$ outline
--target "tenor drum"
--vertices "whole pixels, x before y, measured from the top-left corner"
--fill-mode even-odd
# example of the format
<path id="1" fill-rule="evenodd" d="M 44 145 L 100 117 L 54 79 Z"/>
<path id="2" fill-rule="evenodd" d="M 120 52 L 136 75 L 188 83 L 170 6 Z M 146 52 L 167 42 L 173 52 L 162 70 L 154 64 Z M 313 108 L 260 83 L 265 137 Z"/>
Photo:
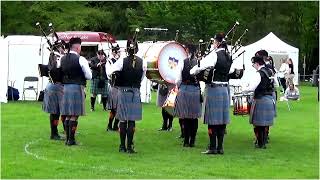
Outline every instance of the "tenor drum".
<path id="1" fill-rule="evenodd" d="M 144 54 L 143 56 L 143 60 L 148 62 L 147 63 L 147 69 L 146 74 L 147 78 L 151 80 L 152 81 L 159 81 L 157 82 L 165 81 L 174 84 L 178 74 L 177 73 L 177 69 L 178 65 L 182 63 L 183 60 L 187 58 L 187 53 L 182 45 L 176 42 L 172 41 L 170 42 L 158 42 L 154 43 L 150 46 L 148 48 Z"/>
<path id="2" fill-rule="evenodd" d="M 253 99 L 253 94 L 248 94 L 238 93 L 240 94 L 236 94 L 232 97 L 234 108 L 233 114 L 236 115 L 249 115 Z"/>
<path id="3" fill-rule="evenodd" d="M 168 94 L 167 98 L 162 107 L 171 115 L 173 116 L 174 115 L 175 101 L 178 93 L 178 89 L 176 87 L 172 89 L 171 90 Z"/>

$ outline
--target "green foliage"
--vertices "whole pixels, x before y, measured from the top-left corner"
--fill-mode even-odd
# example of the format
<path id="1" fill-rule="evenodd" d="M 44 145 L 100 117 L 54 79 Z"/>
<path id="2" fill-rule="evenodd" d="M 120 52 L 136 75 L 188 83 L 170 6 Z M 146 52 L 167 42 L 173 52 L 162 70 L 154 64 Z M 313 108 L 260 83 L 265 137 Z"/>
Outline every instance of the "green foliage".
<path id="1" fill-rule="evenodd" d="M 1 6 L 2 18 L 1 31 L 4 35 L 19 34 L 41 34 L 34 24 L 38 21 L 47 27 L 48 22 L 52 22 L 59 31 L 83 30 L 92 31 L 102 31 L 111 33 L 118 39 L 125 39 L 129 36 L 132 36 L 135 28 L 154 27 L 170 29 L 167 33 L 143 32 L 139 33 L 139 40 L 173 40 L 176 34 L 176 30 L 180 30 L 179 37 L 179 42 L 197 42 L 200 38 L 207 41 L 215 34 L 222 31 L 227 32 L 233 25 L 237 20 L 241 23 L 234 37 L 239 37 L 246 28 L 250 30 L 243 39 L 244 45 L 254 42 L 267 35 L 270 31 L 286 42 L 300 49 L 300 60 L 306 55 L 307 67 L 307 73 L 311 73 L 311 70 L 318 64 L 319 54 L 319 24 L 319 1 L 282 1 L 278 2 L 274 1 L 245 1 L 241 2 L 229 1 L 222 2 L 214 1 L 88 1 L 69 1 L 65 2 L 61 1 L 45 1 L 25 2 L 3 1 Z"/>
<path id="2" fill-rule="evenodd" d="M 252 127 L 248 122 L 248 116 L 233 116 L 230 108 L 231 123 L 227 128 L 224 145 L 225 154 L 208 156 L 200 153 L 207 147 L 208 141 L 207 128 L 200 119 L 195 148 L 183 148 L 181 140 L 176 138 L 180 133 L 178 118 L 174 119 L 174 128 L 172 132 L 157 132 L 161 125 L 161 109 L 155 106 L 156 97 L 154 92 L 151 104 L 143 104 L 143 120 L 136 124 L 135 147 L 138 153 L 133 155 L 118 153 L 119 134 L 115 132 L 106 132 L 108 113 L 102 110 L 102 105 L 96 104 L 96 112 L 87 112 L 86 116 L 80 117 L 76 138 L 81 145 L 70 147 L 65 146 L 63 141 L 50 141 L 49 115 L 41 111 L 41 102 L 18 101 L 1 104 L 1 179 L 48 179 L 101 179 L 114 178 L 136 179 L 149 178 L 166 179 L 170 178 L 179 179 L 233 179 L 237 178 L 244 179 L 319 179 L 319 104 L 316 100 L 317 88 L 308 86 L 300 86 L 301 98 L 299 102 L 290 102 L 292 111 L 288 111 L 286 102 L 277 102 L 277 117 L 274 125 L 270 129 L 270 144 L 267 145 L 267 149 L 255 149 L 253 145 L 254 136 Z M 90 98 L 87 92 L 86 109 L 90 109 Z M 60 122 L 59 127 L 60 134 L 62 131 L 62 126 Z M 32 154 L 26 154 L 25 148 Z"/>

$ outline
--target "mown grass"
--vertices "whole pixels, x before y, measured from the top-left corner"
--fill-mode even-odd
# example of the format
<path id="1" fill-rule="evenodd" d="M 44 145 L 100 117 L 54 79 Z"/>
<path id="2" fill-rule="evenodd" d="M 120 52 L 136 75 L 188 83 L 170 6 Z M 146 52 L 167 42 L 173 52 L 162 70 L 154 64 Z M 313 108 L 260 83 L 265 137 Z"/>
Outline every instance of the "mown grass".
<path id="1" fill-rule="evenodd" d="M 72 147 L 65 146 L 63 142 L 49 141 L 49 130 L 48 115 L 41 111 L 41 102 L 10 102 L 6 104 L 1 104 L 1 178 L 119 178 L 244 178 L 308 178 L 319 179 L 319 105 L 316 99 L 317 88 L 303 85 L 300 89 L 302 96 L 300 102 L 290 102 L 292 110 L 288 111 L 286 102 L 277 102 L 278 116 L 270 133 L 271 142 L 266 150 L 257 149 L 253 148 L 253 136 L 252 127 L 248 124 L 248 116 L 232 116 L 232 123 L 227 127 L 228 133 L 225 138 L 225 154 L 213 156 L 202 155 L 200 152 L 205 149 L 208 143 L 207 128 L 200 120 L 196 144 L 196 148 L 183 148 L 180 140 L 176 139 L 180 132 L 177 119 L 174 120 L 174 130 L 170 132 L 162 132 L 156 131 L 161 125 L 161 110 L 155 106 L 155 93 L 153 95 L 151 104 L 143 104 L 143 120 L 137 123 L 137 129 L 135 137 L 135 147 L 138 153 L 133 155 L 118 153 L 119 138 L 118 133 L 105 131 L 108 113 L 103 111 L 101 106 L 97 105 L 95 112 L 87 112 L 87 116 L 80 117 L 77 139 L 80 145 Z M 89 111 L 89 98 L 87 98 L 86 105 Z"/>

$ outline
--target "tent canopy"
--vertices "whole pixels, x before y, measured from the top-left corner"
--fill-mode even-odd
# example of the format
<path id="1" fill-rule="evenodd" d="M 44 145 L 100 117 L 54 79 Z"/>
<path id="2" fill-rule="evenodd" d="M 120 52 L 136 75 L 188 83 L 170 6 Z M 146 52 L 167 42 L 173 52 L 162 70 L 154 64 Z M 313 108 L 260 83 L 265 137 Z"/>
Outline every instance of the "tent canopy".
<path id="1" fill-rule="evenodd" d="M 268 35 L 256 42 L 246 46 L 247 49 L 258 47 L 261 49 L 264 49 L 268 51 L 268 53 L 282 53 L 297 52 L 300 50 L 284 42 L 271 32 Z"/>
<path id="2" fill-rule="evenodd" d="M 255 51 L 256 52 L 263 49 L 267 51 L 269 55 L 273 57 L 276 68 L 278 70 L 281 63 L 280 60 L 283 58 L 291 58 L 293 62 L 294 68 L 295 77 L 294 80 L 294 84 L 298 85 L 298 67 L 299 53 L 299 49 L 292 46 L 284 42 L 271 32 L 268 35 L 261 39 L 256 42 L 246 46 L 244 48 L 246 52 L 244 54 L 244 62 L 246 70 L 245 69 L 243 80 L 246 81 L 250 81 L 250 77 L 256 70 L 252 67 L 251 58 L 255 55 Z"/>

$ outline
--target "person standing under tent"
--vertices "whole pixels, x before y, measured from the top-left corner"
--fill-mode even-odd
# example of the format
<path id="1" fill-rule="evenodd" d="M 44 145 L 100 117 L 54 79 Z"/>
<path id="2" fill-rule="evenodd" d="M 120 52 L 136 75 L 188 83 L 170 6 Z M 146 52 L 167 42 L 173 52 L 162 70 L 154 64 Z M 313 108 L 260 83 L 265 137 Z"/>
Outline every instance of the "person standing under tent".
<path id="1" fill-rule="evenodd" d="M 95 111 L 95 106 L 96 96 L 101 93 L 102 98 L 101 98 L 103 106 L 103 110 L 107 112 L 107 108 L 108 90 L 108 79 L 105 70 L 106 59 L 106 55 L 103 50 L 98 50 L 96 56 L 90 59 L 90 61 L 89 65 L 92 71 L 92 77 L 90 87 L 91 99 L 91 111 Z"/>
<path id="2" fill-rule="evenodd" d="M 176 80 L 176 84 L 179 88 L 177 96 L 175 101 L 174 116 L 178 117 L 183 120 L 184 136 L 184 140 L 183 147 L 194 147 L 195 143 L 198 126 L 198 120 L 201 116 L 201 110 L 200 93 L 201 95 L 200 85 L 195 76 L 190 75 L 191 68 L 197 65 L 197 61 L 195 57 L 196 49 L 194 45 L 189 44 L 187 47 L 187 52 L 189 53 L 188 58 L 181 63 L 178 68 L 178 75 Z"/>
<path id="3" fill-rule="evenodd" d="M 44 112 L 50 113 L 50 124 L 51 134 L 50 139 L 55 140 L 63 140 L 60 135 L 59 136 L 57 125 L 58 127 L 59 121 L 61 105 L 61 102 L 63 95 L 62 74 L 61 69 L 61 60 L 60 62 L 61 57 L 65 54 L 64 42 L 59 43 L 61 44 L 55 43 L 54 46 L 54 51 L 51 52 L 49 58 L 48 66 L 49 72 L 49 82 L 46 87 L 44 91 L 44 96 L 42 108 Z M 66 131 L 64 123 L 64 119 L 62 116 L 61 118 L 64 129 L 64 131 Z"/>
<path id="4" fill-rule="evenodd" d="M 78 124 L 78 117 L 85 115 L 85 92 L 86 80 L 90 80 L 92 78 L 92 74 L 89 67 L 88 61 L 84 57 L 80 56 L 81 48 L 81 38 L 71 38 L 69 42 L 70 47 L 69 51 L 66 55 L 62 57 L 61 62 L 61 67 L 63 75 L 62 82 L 64 86 L 63 90 L 63 94 L 61 110 L 61 114 L 66 117 L 65 121 L 66 133 L 66 145 L 72 146 L 77 144 L 75 140 L 75 134 Z"/>
<path id="5" fill-rule="evenodd" d="M 293 63 L 291 58 L 288 58 L 287 62 L 289 67 L 289 74 L 287 76 L 286 84 L 288 88 L 290 84 L 293 84 L 293 79 L 295 75 L 294 72 L 294 68 Z"/>
<path id="6" fill-rule="evenodd" d="M 289 72 L 289 68 L 288 64 L 287 64 L 285 59 L 282 59 L 282 63 L 279 69 L 278 73 L 278 77 L 279 77 L 282 88 L 283 88 L 282 90 L 283 94 L 287 88 L 286 83 L 286 78 L 285 78 Z"/>
<path id="7" fill-rule="evenodd" d="M 213 47 L 214 45 L 214 50 L 200 61 L 200 67 L 197 65 L 193 67 L 190 71 L 190 75 L 197 75 L 198 80 L 203 80 L 206 84 L 204 104 L 204 123 L 208 125 L 208 131 L 210 142 L 208 149 L 201 153 L 206 154 L 224 154 L 223 143 L 226 125 L 230 123 L 229 111 L 230 103 L 228 91 L 228 76 L 229 72 L 232 62 L 230 55 L 226 52 L 227 46 L 226 42 L 224 38 L 224 33 L 215 34 Z"/>
<path id="8" fill-rule="evenodd" d="M 118 76 L 118 72 L 114 72 L 113 74 L 110 73 L 112 68 L 112 66 L 120 57 L 120 51 L 119 45 L 115 45 L 117 46 L 112 46 L 112 57 L 108 59 L 108 60 L 105 67 L 107 69 L 105 70 L 109 79 L 110 89 L 108 99 L 108 108 L 110 111 L 108 124 L 106 130 L 109 131 L 118 131 L 118 127 L 119 121 L 118 119 L 115 119 L 117 103 L 117 95 L 118 85 L 119 87 L 117 76 Z M 114 124 L 113 122 L 114 119 Z M 113 127 L 112 125 L 113 123 Z"/>
<path id="9" fill-rule="evenodd" d="M 251 107 L 250 114 L 250 121 L 249 119 L 250 124 L 253 124 L 257 142 L 255 145 L 256 148 L 261 148 L 265 149 L 267 141 L 267 131 L 268 127 L 273 125 L 275 114 L 276 116 L 275 108 L 275 104 L 274 100 L 272 96 L 274 86 L 273 81 L 271 78 L 273 73 L 270 69 L 265 67 L 265 62 L 261 56 L 254 56 L 251 60 L 254 68 L 257 70 L 256 75 L 251 77 L 253 78 L 247 86 L 242 87 L 243 92 L 250 92 L 254 91 L 254 100 Z"/>
<path id="10" fill-rule="evenodd" d="M 136 56 L 135 53 L 138 52 L 138 44 L 132 39 L 128 39 L 126 49 L 128 56 L 122 59 L 117 60 L 112 67 L 110 73 L 119 72 L 119 76 L 117 78 L 119 82 L 117 94 L 117 110 L 115 118 L 120 120 L 119 130 L 120 132 L 120 143 L 119 152 L 136 153 L 133 146 L 133 141 L 135 129 L 135 122 L 142 119 L 142 107 L 140 94 L 140 90 L 141 82 L 145 74 L 146 70 L 146 66 L 141 58 Z M 127 147 L 126 144 L 126 139 L 127 141 Z"/>

